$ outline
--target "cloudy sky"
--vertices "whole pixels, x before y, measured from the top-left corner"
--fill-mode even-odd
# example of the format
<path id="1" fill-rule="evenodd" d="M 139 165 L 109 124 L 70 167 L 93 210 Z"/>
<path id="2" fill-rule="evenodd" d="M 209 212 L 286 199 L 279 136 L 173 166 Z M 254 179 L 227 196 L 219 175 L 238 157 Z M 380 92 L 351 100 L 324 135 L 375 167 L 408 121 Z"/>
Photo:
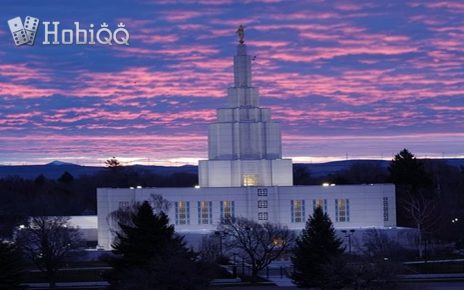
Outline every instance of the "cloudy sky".
<path id="1" fill-rule="evenodd" d="M 207 157 L 207 124 L 215 120 L 215 108 L 225 105 L 226 88 L 232 84 L 232 59 L 237 41 L 235 31 L 239 24 L 245 24 L 248 51 L 257 58 L 253 63 L 254 85 L 260 88 L 263 106 L 271 108 L 275 119 L 282 123 L 284 156 L 300 161 L 314 162 L 350 158 L 390 158 L 404 147 L 421 157 L 464 157 L 464 1 L 292 1 L 276 0 L 244 1 L 222 0 L 149 0 L 77 1 L 45 0 L 41 1 L 3 0 L 0 8 L 0 164 L 44 163 L 59 160 L 83 164 L 100 164 L 109 157 L 116 156 L 128 164 L 145 163 L 179 165 Z M 47 21 L 60 21 L 60 29 L 73 28 L 76 20 L 83 29 L 106 22 L 113 31 L 121 21 L 130 33 L 130 45 L 43 45 L 44 32 L 41 24 L 34 46 L 15 47 L 7 23 L 8 19 L 19 16 L 23 19 L 28 15 Z"/>

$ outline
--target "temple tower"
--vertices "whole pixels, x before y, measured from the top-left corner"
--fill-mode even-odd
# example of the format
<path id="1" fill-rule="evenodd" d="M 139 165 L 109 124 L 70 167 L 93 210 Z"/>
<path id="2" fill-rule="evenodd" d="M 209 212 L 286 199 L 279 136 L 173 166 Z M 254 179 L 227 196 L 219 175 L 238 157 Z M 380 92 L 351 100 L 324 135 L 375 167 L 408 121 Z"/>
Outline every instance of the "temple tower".
<path id="1" fill-rule="evenodd" d="M 259 107 L 259 95 L 258 88 L 252 86 L 251 57 L 247 53 L 247 47 L 244 42 L 244 36 L 243 25 L 237 31 L 240 38 L 234 58 L 234 86 L 228 89 L 228 103 L 226 107 L 217 109 L 217 120 L 209 125 L 208 140 L 208 160 L 199 161 L 199 186 L 204 187 L 268 186 L 293 186 L 292 163 L 291 159 L 282 159 L 281 133 L 279 123 L 271 120 L 271 113 L 269 109 Z"/>

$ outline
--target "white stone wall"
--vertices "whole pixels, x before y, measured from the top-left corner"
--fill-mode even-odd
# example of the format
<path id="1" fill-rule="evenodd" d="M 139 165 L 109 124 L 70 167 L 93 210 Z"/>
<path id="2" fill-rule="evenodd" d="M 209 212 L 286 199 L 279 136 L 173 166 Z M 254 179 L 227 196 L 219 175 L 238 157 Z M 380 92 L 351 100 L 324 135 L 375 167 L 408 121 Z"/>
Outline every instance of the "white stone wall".
<path id="1" fill-rule="evenodd" d="M 388 184 L 380 184 L 378 185 L 351 185 L 326 187 L 322 186 L 294 186 L 272 187 L 234 187 L 180 188 L 157 188 L 123 189 L 101 188 L 97 189 L 98 213 L 98 240 L 99 246 L 105 249 L 110 249 L 113 237 L 110 231 L 107 217 L 110 212 L 118 209 L 121 204 L 129 204 L 135 201 L 141 201 L 148 200 L 151 194 L 157 194 L 172 202 L 170 209 L 168 213 L 171 223 L 175 224 L 176 220 L 174 202 L 185 201 L 190 202 L 190 225 L 176 225 L 176 231 L 182 233 L 191 233 L 206 234 L 215 230 L 220 220 L 220 201 L 235 201 L 235 217 L 243 217 L 261 222 L 279 223 L 293 230 L 301 230 L 304 226 L 304 222 L 298 223 L 291 223 L 291 209 L 290 204 L 291 200 L 305 200 L 305 220 L 313 211 L 313 199 L 327 199 L 327 211 L 337 229 L 350 228 L 358 229 L 365 228 L 387 228 L 396 226 L 395 191 L 394 185 Z M 349 214 L 350 222 L 336 222 L 334 218 L 335 214 L 335 199 L 348 198 L 350 206 Z M 212 224 L 198 224 L 198 201 L 212 202 Z M 384 222 L 383 203 L 383 197 L 389 197 L 389 220 Z M 267 208 L 258 208 L 258 201 L 267 200 Z M 267 212 L 268 220 L 262 220 L 258 219 L 260 212 Z M 259 195 L 258 190 L 267 190 L 267 196 Z"/>
<path id="2" fill-rule="evenodd" d="M 271 120 L 270 109 L 259 108 L 259 93 L 257 88 L 252 87 L 251 78 L 251 58 L 247 54 L 245 45 L 238 45 L 236 54 L 234 58 L 234 87 L 228 89 L 228 107 L 217 109 L 217 121 L 209 125 L 208 138 L 208 161 L 199 161 L 199 183 L 201 187 L 231 187 L 243 185 L 243 175 L 250 175 L 256 176 L 256 184 L 262 186 L 283 186 L 292 185 L 293 177 L 291 160 L 282 158 L 281 135 L 280 123 Z"/>
<path id="3" fill-rule="evenodd" d="M 199 162 L 199 183 L 201 187 L 239 187 L 243 185 L 243 175 L 252 175 L 256 176 L 257 186 L 291 186 L 293 181 L 292 163 L 290 159 L 276 159 L 272 160 L 263 159 L 259 160 L 207 160 Z"/>

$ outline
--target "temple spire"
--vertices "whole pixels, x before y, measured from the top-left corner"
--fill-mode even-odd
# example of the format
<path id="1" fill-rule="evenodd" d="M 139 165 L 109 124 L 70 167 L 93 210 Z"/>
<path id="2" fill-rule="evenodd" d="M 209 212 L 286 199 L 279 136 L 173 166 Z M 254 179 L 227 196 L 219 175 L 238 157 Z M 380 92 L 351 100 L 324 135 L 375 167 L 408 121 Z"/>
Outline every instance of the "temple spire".
<path id="1" fill-rule="evenodd" d="M 239 43 L 237 46 L 237 52 L 234 58 L 234 87 L 239 88 L 244 88 L 251 87 L 251 58 L 247 54 L 246 46 L 244 43 L 244 38 L 245 34 L 243 25 L 240 25 L 236 32 L 239 38 Z"/>

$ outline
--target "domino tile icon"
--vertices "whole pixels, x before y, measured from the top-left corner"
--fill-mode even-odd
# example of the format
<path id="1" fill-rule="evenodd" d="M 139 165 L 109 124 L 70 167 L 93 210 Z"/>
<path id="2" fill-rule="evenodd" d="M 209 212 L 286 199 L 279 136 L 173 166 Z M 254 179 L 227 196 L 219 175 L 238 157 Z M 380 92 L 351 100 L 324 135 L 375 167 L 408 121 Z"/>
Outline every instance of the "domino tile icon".
<path id="1" fill-rule="evenodd" d="M 28 42 L 30 40 L 29 39 L 24 28 L 20 17 L 16 17 L 9 20 L 8 19 L 8 24 L 14 40 L 17 47 Z"/>
<path id="2" fill-rule="evenodd" d="M 34 44 L 35 36 L 36 36 L 39 24 L 39 20 L 40 19 L 29 16 L 26 16 L 24 24 L 24 26 L 27 36 L 29 40 L 27 43 L 28 45 L 32 45 Z"/>

